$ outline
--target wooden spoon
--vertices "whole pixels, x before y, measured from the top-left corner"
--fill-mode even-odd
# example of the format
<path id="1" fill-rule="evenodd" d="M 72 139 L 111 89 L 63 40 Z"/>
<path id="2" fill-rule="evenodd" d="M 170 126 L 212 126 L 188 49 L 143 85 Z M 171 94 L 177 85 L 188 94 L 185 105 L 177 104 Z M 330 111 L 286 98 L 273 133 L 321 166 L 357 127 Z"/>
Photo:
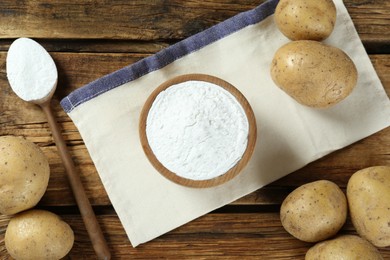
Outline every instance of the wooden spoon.
<path id="1" fill-rule="evenodd" d="M 19 38 L 12 43 L 9 49 L 7 57 L 7 76 L 11 87 L 16 94 L 23 100 L 39 105 L 47 116 L 48 122 L 52 132 L 52 135 L 67 173 L 68 179 L 85 225 L 93 246 L 95 252 L 99 259 L 111 259 L 109 250 L 93 210 L 84 189 L 80 178 L 76 171 L 75 167 L 52 111 L 50 103 L 57 84 L 58 74 L 55 64 L 50 55 L 43 47 L 36 42 L 28 38 Z"/>

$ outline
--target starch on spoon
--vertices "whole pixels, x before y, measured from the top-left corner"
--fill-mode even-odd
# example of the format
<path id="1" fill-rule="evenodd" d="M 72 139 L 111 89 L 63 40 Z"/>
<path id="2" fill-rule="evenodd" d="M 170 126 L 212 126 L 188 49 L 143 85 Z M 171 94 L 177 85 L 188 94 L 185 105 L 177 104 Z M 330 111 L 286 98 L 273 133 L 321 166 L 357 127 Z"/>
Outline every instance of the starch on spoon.
<path id="1" fill-rule="evenodd" d="M 13 42 L 8 51 L 6 63 L 7 76 L 11 87 L 16 94 L 25 101 L 32 102 L 36 102 L 46 98 L 55 91 L 55 87 L 57 83 L 58 73 L 54 62 L 46 50 L 40 45 L 34 41 L 28 38 L 19 38 Z"/>

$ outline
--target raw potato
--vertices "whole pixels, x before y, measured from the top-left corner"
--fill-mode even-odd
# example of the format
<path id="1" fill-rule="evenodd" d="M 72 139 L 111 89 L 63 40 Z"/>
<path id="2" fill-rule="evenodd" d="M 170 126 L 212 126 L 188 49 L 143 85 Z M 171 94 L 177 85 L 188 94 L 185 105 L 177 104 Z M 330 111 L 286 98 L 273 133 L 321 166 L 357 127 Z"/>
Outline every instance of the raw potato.
<path id="1" fill-rule="evenodd" d="M 302 40 L 304 41 L 296 41 L 287 43 L 277 50 L 273 59 L 271 67 L 271 75 L 274 82 L 278 86 L 298 102 L 309 107 L 319 108 L 323 108 L 331 106 L 339 102 L 345 98 L 351 93 L 357 82 L 358 73 L 353 61 L 341 49 L 318 42 Z"/>
<path id="2" fill-rule="evenodd" d="M 336 7 L 332 0 L 280 0 L 276 8 L 274 19 L 280 31 L 287 37 L 292 40 L 312 40 L 321 41 L 327 38 L 332 32 L 334 28 L 336 20 Z"/>
<path id="3" fill-rule="evenodd" d="M 35 260 L 39 259 L 43 260 L 48 259 L 60 259 L 67 255 L 74 243 L 74 235 L 72 230 L 69 225 L 60 219 L 60 217 L 50 212 L 42 210 L 29 210 L 15 215 L 10 221 L 5 234 L 5 245 L 8 252 L 12 257 L 18 260 Z"/>
<path id="4" fill-rule="evenodd" d="M 385 247 L 390 246 L 390 166 L 376 166 L 360 170 L 353 174 L 350 179 L 347 186 L 347 196 L 350 210 L 351 220 L 359 235 L 365 238 L 377 247 Z"/>
<path id="5" fill-rule="evenodd" d="M 325 180 L 314 181 L 300 186 L 288 195 L 281 205 L 280 214 L 282 224 L 286 231 L 295 237 L 303 241 L 310 242 L 317 242 L 329 238 L 337 233 L 346 221 L 347 213 L 347 201 L 345 195 L 335 183 Z"/>
<path id="6" fill-rule="evenodd" d="M 43 196 L 47 188 L 50 174 L 49 164 L 47 158 L 35 144 L 20 137 L 10 136 L 2 136 L 0 139 L 0 213 L 8 215 L 17 213 L 35 206 Z"/>
<path id="7" fill-rule="evenodd" d="M 383 260 L 383 258 L 375 247 L 367 241 L 363 239 L 358 236 L 350 235 L 345 235 L 334 239 L 326 241 L 321 242 L 315 245 L 306 252 L 305 260 L 323 260 L 346 259 Z"/>

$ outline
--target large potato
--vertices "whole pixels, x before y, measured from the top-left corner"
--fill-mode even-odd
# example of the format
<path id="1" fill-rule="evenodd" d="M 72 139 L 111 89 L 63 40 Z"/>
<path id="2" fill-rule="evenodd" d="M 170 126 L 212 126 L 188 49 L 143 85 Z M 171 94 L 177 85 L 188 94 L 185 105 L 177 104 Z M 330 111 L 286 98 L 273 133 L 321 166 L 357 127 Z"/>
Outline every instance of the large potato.
<path id="1" fill-rule="evenodd" d="M 332 0 L 280 0 L 276 8 L 274 19 L 280 31 L 287 37 L 292 40 L 313 40 L 320 41 L 326 39 L 333 31 L 336 19 L 336 8 Z"/>
<path id="2" fill-rule="evenodd" d="M 335 183 L 325 180 L 320 180 L 302 185 L 289 194 L 283 202 L 281 206 L 280 213 L 281 221 L 284 228 L 293 236 L 303 241 L 310 242 L 317 242 L 328 238 L 336 234 L 341 228 L 346 221 L 347 213 L 347 203 L 345 195 Z"/>
<path id="3" fill-rule="evenodd" d="M 15 215 L 10 221 L 5 234 L 5 245 L 8 252 L 12 257 L 18 260 L 43 260 L 48 259 L 52 260 L 64 258 L 72 248 L 74 241 L 74 235 L 72 230 L 69 225 L 60 219 L 60 217 L 50 212 L 42 210 L 29 210 Z"/>
<path id="4" fill-rule="evenodd" d="M 352 60 L 341 50 L 335 47 L 314 41 L 296 41 L 287 43 L 277 50 L 273 59 L 271 67 L 271 75 L 275 84 L 300 103 L 307 106 L 318 108 L 328 107 L 339 102 L 345 98 L 351 93 L 357 82 L 357 70 Z"/>
<path id="5" fill-rule="evenodd" d="M 331 240 L 324 241 L 319 243 L 315 245 L 306 252 L 305 260 L 324 260 L 347 259 L 382 260 L 383 258 L 375 247 L 367 241 L 357 236 L 351 235 L 344 235 Z"/>
<path id="6" fill-rule="evenodd" d="M 2 136 L 0 139 L 0 213 L 5 214 L 14 214 L 33 207 L 39 202 L 46 190 L 48 184 L 50 173 L 49 164 L 47 158 L 35 144 L 19 137 L 9 136 Z"/>
<path id="7" fill-rule="evenodd" d="M 352 222 L 357 231 L 360 235 L 368 240 L 377 247 L 385 247 L 390 246 L 390 167 L 386 166 L 376 166 L 360 170 L 353 174 L 350 179 L 347 186 L 347 196 L 350 210 L 350 214 Z"/>

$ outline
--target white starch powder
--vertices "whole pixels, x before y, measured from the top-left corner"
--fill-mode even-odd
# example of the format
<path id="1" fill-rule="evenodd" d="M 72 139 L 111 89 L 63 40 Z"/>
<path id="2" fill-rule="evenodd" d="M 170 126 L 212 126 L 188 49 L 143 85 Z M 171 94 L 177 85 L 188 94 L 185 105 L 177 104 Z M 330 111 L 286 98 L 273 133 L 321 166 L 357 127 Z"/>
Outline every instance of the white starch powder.
<path id="1" fill-rule="evenodd" d="M 232 94 L 218 85 L 202 81 L 187 81 L 169 87 L 164 91 L 158 94 L 149 111 L 146 124 L 146 133 L 149 144 L 157 159 L 170 171 L 184 178 L 195 180 L 207 180 L 221 175 L 230 169 L 240 160 L 246 149 L 248 140 L 249 126 L 248 120 L 242 106 Z"/>
<path id="2" fill-rule="evenodd" d="M 55 90 L 55 86 L 57 83 L 57 69 L 55 64 L 48 52 L 43 47 L 33 40 L 26 38 L 19 38 L 12 43 L 8 51 L 6 64 L 7 76 L 11 87 L 16 94 L 25 101 L 38 101 L 47 97 L 51 92 Z"/>

